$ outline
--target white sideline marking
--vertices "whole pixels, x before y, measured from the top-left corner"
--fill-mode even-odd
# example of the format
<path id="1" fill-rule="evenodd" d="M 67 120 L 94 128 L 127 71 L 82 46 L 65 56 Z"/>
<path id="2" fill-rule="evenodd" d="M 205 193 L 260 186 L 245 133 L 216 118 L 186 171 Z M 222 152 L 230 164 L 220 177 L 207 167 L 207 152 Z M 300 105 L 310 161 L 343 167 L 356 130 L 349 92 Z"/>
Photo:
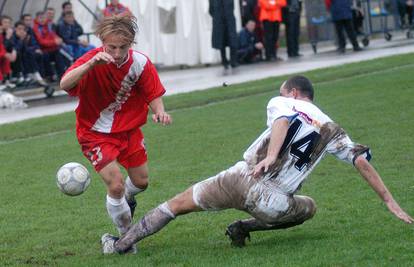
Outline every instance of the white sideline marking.
<path id="1" fill-rule="evenodd" d="M 15 143 L 20 142 L 36 139 L 39 139 L 45 137 L 55 136 L 61 134 L 70 132 L 71 130 L 67 129 L 69 130 L 65 130 L 53 132 L 42 134 L 31 136 L 23 138 L 19 138 L 6 141 L 0 141 L 0 145 L 6 145 Z"/>
<path id="2" fill-rule="evenodd" d="M 250 94 L 243 96 L 236 97 L 218 101 L 214 101 L 206 104 L 196 105 L 198 106 L 186 107 L 167 111 L 170 113 L 174 113 L 178 111 L 186 110 L 199 109 L 225 103 L 236 101 L 240 99 L 249 98 L 253 96 L 258 96 L 270 93 L 272 91 L 265 91 L 267 92 L 256 93 Z M 366 76 L 373 74 L 384 73 L 389 72 L 395 70 L 413 67 L 414 63 L 413 64 L 409 64 L 401 66 L 397 66 L 392 68 L 374 71 L 372 72 L 362 73 L 357 75 L 335 79 L 336 80 L 328 80 L 315 83 L 313 84 L 315 85 L 328 83 L 348 80 Z M 42 134 L 37 135 L 23 138 L 19 138 L 6 141 L 0 141 L 0 145 L 6 145 L 29 140 L 36 139 L 53 136 L 61 134 L 71 132 L 71 128 L 66 130 L 64 130 Z M 256 86 L 252 88 L 259 88 L 266 87 L 269 85 L 264 85 L 262 86 Z"/>

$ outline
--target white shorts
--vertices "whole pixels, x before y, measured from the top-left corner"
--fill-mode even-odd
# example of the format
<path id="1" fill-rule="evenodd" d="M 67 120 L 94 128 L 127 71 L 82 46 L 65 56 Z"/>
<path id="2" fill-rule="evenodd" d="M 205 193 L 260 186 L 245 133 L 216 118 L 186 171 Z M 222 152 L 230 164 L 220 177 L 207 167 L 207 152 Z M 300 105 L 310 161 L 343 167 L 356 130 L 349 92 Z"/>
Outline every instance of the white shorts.
<path id="1" fill-rule="evenodd" d="M 193 199 L 196 205 L 204 210 L 221 210 L 231 208 L 246 211 L 254 217 L 266 223 L 271 223 L 291 221 L 295 221 L 300 218 L 306 217 L 310 214 L 315 212 L 316 206 L 314 202 L 311 198 L 304 196 L 294 196 L 280 191 L 276 188 L 270 187 L 253 178 L 250 174 L 251 170 L 245 161 L 240 161 L 228 169 L 216 175 L 198 183 L 193 186 Z"/>

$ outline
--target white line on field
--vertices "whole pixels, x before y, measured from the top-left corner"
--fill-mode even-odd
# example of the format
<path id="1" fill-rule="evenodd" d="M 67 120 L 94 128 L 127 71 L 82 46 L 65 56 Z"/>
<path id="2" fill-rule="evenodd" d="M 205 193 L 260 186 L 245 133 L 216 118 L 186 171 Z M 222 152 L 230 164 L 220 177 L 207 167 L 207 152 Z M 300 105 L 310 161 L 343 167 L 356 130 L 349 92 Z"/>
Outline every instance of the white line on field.
<path id="1" fill-rule="evenodd" d="M 235 101 L 241 99 L 249 98 L 253 96 L 258 96 L 270 93 L 272 91 L 267 91 L 265 92 L 255 93 L 237 97 L 222 100 L 214 101 L 208 103 L 195 106 L 180 108 L 167 111 L 170 113 L 174 113 L 178 111 L 186 110 L 197 109 Z M 363 73 L 352 76 L 346 77 L 342 77 L 337 79 L 318 82 L 314 83 L 314 85 L 341 81 L 363 77 L 374 74 L 390 72 L 390 71 L 407 68 L 414 66 L 414 64 L 406 64 L 408 65 L 396 66 L 392 68 Z M 66 130 L 59 131 L 22 138 L 14 139 L 6 141 L 0 141 L 0 145 L 6 145 L 24 141 L 36 139 L 53 136 L 61 134 L 71 132 L 71 128 Z M 259 86 L 254 86 L 254 88 L 259 88 L 266 87 L 269 85 L 263 85 Z M 275 94 L 277 92 L 275 88 Z"/>
<path id="2" fill-rule="evenodd" d="M 6 141 L 0 141 L 0 145 L 6 145 L 15 143 L 29 140 L 38 139 L 45 137 L 48 137 L 53 136 L 70 132 L 72 130 L 66 129 L 68 130 L 64 130 L 53 132 L 31 136 L 23 138 L 14 139 Z"/>

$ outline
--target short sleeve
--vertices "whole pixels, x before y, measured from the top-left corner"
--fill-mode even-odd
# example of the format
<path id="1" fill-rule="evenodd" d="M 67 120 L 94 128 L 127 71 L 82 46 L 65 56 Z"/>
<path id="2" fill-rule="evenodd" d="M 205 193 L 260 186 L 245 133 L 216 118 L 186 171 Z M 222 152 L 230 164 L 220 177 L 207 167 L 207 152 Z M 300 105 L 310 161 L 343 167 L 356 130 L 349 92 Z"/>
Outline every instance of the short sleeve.
<path id="1" fill-rule="evenodd" d="M 369 161 L 371 158 L 371 152 L 369 147 L 356 143 L 352 142 L 352 140 L 345 134 L 337 138 L 334 138 L 327 146 L 327 152 L 333 155 L 338 159 L 344 161 L 353 165 L 356 158 L 361 155 L 365 157 Z"/>
<path id="2" fill-rule="evenodd" d="M 285 117 L 290 121 L 297 117 L 298 113 L 292 110 L 289 106 L 284 97 L 276 97 L 272 99 L 268 102 L 267 109 L 267 127 L 271 127 L 274 121 L 282 117 Z"/>
<path id="3" fill-rule="evenodd" d="M 75 61 L 66 71 L 62 77 L 63 77 L 73 70 L 89 61 L 98 51 L 95 49 L 90 51 Z M 84 86 L 86 81 L 89 74 L 87 72 L 81 79 L 76 86 L 66 91 L 71 96 L 78 96 L 80 91 Z"/>
<path id="4" fill-rule="evenodd" d="M 147 60 L 147 63 L 146 63 L 143 71 L 138 81 L 138 86 L 142 91 L 144 95 L 145 101 L 148 103 L 152 102 L 155 99 L 165 94 L 166 91 L 159 78 L 157 71 L 155 67 L 150 60 Z"/>

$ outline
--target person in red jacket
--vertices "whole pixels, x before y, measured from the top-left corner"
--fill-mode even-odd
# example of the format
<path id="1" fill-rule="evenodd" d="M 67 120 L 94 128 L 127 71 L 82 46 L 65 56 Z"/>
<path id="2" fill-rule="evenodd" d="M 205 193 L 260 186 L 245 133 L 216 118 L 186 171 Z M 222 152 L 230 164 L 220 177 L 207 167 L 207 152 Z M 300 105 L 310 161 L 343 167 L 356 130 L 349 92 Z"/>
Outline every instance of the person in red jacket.
<path id="1" fill-rule="evenodd" d="M 63 74 L 66 68 L 67 64 L 63 56 L 60 51 L 63 41 L 53 30 L 48 20 L 44 11 L 40 11 L 36 13 L 36 17 L 34 21 L 33 31 L 36 38 L 43 53 L 43 62 L 45 70 L 42 74 L 43 77 L 48 77 L 49 79 L 53 79 L 54 72 L 52 69 L 51 62 L 55 62 L 57 75 L 60 78 Z"/>
<path id="2" fill-rule="evenodd" d="M 106 17 L 114 15 L 132 15 L 131 11 L 125 6 L 119 3 L 119 0 L 111 0 L 111 3 L 104 9 L 103 13 L 104 17 Z"/>
<path id="3" fill-rule="evenodd" d="M 259 0 L 259 21 L 263 23 L 264 35 L 265 59 L 268 61 L 272 61 L 277 59 L 277 54 L 276 45 L 278 40 L 279 32 L 279 26 L 282 19 L 282 8 L 286 6 L 287 4 L 286 0 Z"/>
<path id="4" fill-rule="evenodd" d="M 6 51 L 5 47 L 3 43 L 3 38 L 1 34 L 0 37 L 0 81 L 3 81 L 4 77 L 3 73 L 4 74 L 6 74 L 10 69 L 10 64 L 6 57 Z M 6 87 L 7 86 L 1 85 L 0 86 L 0 91 L 5 89 Z"/>

